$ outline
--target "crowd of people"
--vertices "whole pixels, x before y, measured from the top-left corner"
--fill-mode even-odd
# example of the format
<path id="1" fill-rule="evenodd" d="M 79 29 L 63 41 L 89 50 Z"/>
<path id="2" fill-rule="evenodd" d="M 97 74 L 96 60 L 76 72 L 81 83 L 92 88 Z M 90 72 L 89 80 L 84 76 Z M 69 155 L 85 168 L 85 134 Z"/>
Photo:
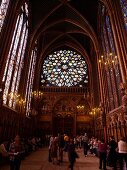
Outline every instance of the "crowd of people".
<path id="1" fill-rule="evenodd" d="M 57 134 L 59 135 L 54 137 L 52 136 L 50 137 L 49 146 L 49 162 L 53 162 L 51 163 L 60 165 L 63 161 L 63 152 L 67 152 L 68 153 L 69 167 L 67 168 L 71 168 L 69 169 L 73 170 L 74 164 L 76 160 L 76 158 L 78 158 L 79 157 L 77 153 L 75 148 L 76 148 L 75 146 L 74 139 L 69 137 L 69 136 L 65 134 L 63 135 Z"/>
<path id="2" fill-rule="evenodd" d="M 15 140 L 1 142 L 0 145 L 0 162 L 1 164 L 4 160 L 5 161 L 10 163 L 10 170 L 20 170 L 20 168 L 21 160 L 23 159 L 33 151 L 35 151 L 39 148 L 42 147 L 42 141 L 40 137 L 31 137 L 27 139 L 21 139 L 19 135 L 16 135 L 14 139 Z"/>
<path id="3" fill-rule="evenodd" d="M 74 169 L 74 165 L 77 158 L 79 158 L 79 155 L 77 154 L 77 150 L 81 149 L 84 155 L 84 157 L 91 155 L 95 156 L 99 158 L 99 169 L 107 170 L 106 169 L 106 167 L 109 166 L 113 168 L 113 170 L 117 170 L 118 166 L 120 170 L 124 170 L 123 168 L 125 163 L 126 168 L 127 170 L 127 142 L 125 138 L 123 136 L 117 143 L 112 135 L 111 137 L 110 135 L 109 141 L 105 143 L 104 138 L 100 140 L 94 137 L 89 138 L 87 134 L 88 133 L 86 133 L 82 135 L 78 135 L 74 137 L 71 137 L 66 134 L 61 135 L 60 133 L 56 136 L 47 135 L 45 139 L 46 142 L 45 145 L 49 144 L 48 145 L 49 150 L 48 161 L 53 163 L 54 164 L 61 165 L 64 159 L 64 152 L 67 153 L 68 157 L 69 164 L 68 168 L 72 170 Z M 39 148 L 41 148 L 44 143 L 43 139 L 39 137 L 33 137 L 26 139 L 21 139 L 19 135 L 15 135 L 15 139 L 9 142 L 4 142 L 0 143 L 0 159 L 5 158 L 9 160 L 10 164 L 10 170 L 20 170 L 21 159 L 22 160 L 23 159 L 33 151 L 35 151 Z"/>
<path id="4" fill-rule="evenodd" d="M 83 149 L 83 153 L 86 158 L 90 153 L 91 155 L 99 157 L 99 169 L 101 169 L 106 170 L 106 166 L 109 166 L 113 168 L 113 170 L 117 170 L 119 166 L 119 170 L 123 170 L 124 164 L 124 162 L 127 170 L 127 142 L 125 138 L 123 136 L 117 143 L 115 140 L 113 136 L 110 136 L 109 142 L 105 142 L 104 139 L 99 140 L 95 137 L 89 138 L 86 132 L 84 135 L 79 135 L 75 137 L 71 138 L 65 134 L 63 135 L 59 135 L 54 137 L 52 136 L 50 137 L 49 148 L 49 162 L 52 162 L 53 164 L 57 164 L 59 165 L 62 161 L 63 163 L 63 153 L 64 151 L 68 153 L 68 159 L 70 164 L 69 167 L 73 170 L 74 164 L 77 157 L 78 159 L 78 156 L 76 150 L 77 149 Z"/>

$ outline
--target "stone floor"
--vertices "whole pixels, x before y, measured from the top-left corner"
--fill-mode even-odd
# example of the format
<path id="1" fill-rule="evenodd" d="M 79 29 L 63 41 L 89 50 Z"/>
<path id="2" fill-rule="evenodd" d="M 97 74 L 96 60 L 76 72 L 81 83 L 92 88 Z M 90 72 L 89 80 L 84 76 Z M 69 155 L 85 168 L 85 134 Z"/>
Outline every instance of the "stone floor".
<path id="1" fill-rule="evenodd" d="M 60 165 L 55 165 L 51 163 L 48 162 L 48 148 L 44 148 L 37 150 L 38 151 L 32 153 L 22 161 L 21 168 L 20 170 L 68 170 L 68 164 L 67 153 L 64 152 L 64 162 Z M 99 170 L 99 162 L 98 158 L 94 156 L 89 154 L 87 157 L 84 157 L 82 149 L 77 150 L 79 157 L 76 161 L 75 165 L 74 170 Z M 9 166 L 7 164 L 6 166 L 0 167 L 0 170 L 9 170 Z M 107 167 L 108 170 L 111 170 L 111 168 Z"/>

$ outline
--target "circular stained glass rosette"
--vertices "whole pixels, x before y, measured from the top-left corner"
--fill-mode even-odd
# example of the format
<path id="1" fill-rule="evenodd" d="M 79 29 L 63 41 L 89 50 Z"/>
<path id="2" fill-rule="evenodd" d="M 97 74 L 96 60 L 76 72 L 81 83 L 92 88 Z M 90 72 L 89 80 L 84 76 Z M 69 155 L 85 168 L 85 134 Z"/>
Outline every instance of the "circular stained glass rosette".
<path id="1" fill-rule="evenodd" d="M 68 86 L 66 87 L 74 86 L 78 86 L 82 87 L 82 85 L 88 83 L 88 76 L 87 69 L 87 65 L 83 57 L 75 52 L 74 51 L 66 50 L 59 50 L 61 51 L 57 51 L 52 54 L 51 54 L 45 59 L 43 64 L 42 69 L 43 74 L 41 76 L 41 83 L 42 85 L 57 86 Z"/>

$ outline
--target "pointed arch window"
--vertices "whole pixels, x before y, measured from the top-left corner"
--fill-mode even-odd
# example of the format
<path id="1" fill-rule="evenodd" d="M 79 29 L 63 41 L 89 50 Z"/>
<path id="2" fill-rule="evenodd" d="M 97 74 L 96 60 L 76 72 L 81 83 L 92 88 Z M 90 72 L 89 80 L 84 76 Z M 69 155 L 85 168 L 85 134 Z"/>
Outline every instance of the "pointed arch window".
<path id="1" fill-rule="evenodd" d="M 27 3 L 23 3 L 25 4 L 21 6 L 21 9 L 19 15 L 18 15 L 14 31 L 13 36 L 11 42 L 10 49 L 7 58 L 7 60 L 3 77 L 3 81 L 5 82 L 5 87 L 3 96 L 3 100 L 4 104 L 6 104 L 10 107 L 15 108 L 17 98 L 18 94 L 18 89 L 22 70 L 24 61 L 24 56 L 26 45 L 28 34 L 28 5 Z"/>
<path id="2" fill-rule="evenodd" d="M 26 116 L 30 116 L 29 115 L 31 109 L 31 105 L 32 93 L 33 85 L 34 75 L 36 62 L 37 54 L 37 47 L 36 45 L 32 51 L 31 55 L 29 68 L 28 75 L 27 83 L 26 90 L 25 101 L 27 101 L 26 104 Z"/>
<path id="3" fill-rule="evenodd" d="M 120 3 L 122 12 L 124 19 L 125 27 L 127 31 L 127 0 L 120 0 Z"/>
<path id="4" fill-rule="evenodd" d="M 0 33 L 6 16 L 7 10 L 9 5 L 9 1 L 11 0 L 2 0 L 0 4 Z"/>
<path id="5" fill-rule="evenodd" d="M 101 64 L 103 63 L 103 67 L 104 71 L 103 72 L 103 76 L 105 77 L 107 83 L 105 83 L 105 89 L 106 89 L 106 84 L 108 85 L 107 88 L 105 91 L 106 98 L 108 98 L 108 102 L 110 103 L 110 110 L 114 109 L 115 108 L 119 105 L 120 105 L 120 101 L 121 95 L 119 90 L 118 92 L 120 81 L 121 83 L 121 75 L 118 60 L 116 52 L 115 42 L 114 39 L 111 25 L 109 16 L 106 9 L 104 5 L 101 4 L 101 28 L 100 26 L 101 32 L 101 38 L 103 53 L 103 58 Z M 106 76 L 104 76 L 105 73 Z"/>
<path id="6" fill-rule="evenodd" d="M 115 59 L 116 61 L 115 65 L 114 63 L 110 69 L 111 80 L 112 86 L 113 98 L 116 100 L 113 100 L 117 103 L 116 99 L 117 91 L 118 91 L 118 97 L 119 99 L 120 97 L 120 91 L 117 90 L 119 89 L 119 85 L 121 81 L 120 72 L 119 64 L 118 63 L 118 58 L 117 61 L 116 58 L 114 58 L 118 56 L 116 56 L 116 52 L 114 40 L 112 30 L 109 16 L 107 14 L 106 19 L 107 35 L 109 39 L 109 44 L 111 51 L 111 53 L 114 55 L 110 55 L 110 59 L 113 61 L 115 61 Z"/>

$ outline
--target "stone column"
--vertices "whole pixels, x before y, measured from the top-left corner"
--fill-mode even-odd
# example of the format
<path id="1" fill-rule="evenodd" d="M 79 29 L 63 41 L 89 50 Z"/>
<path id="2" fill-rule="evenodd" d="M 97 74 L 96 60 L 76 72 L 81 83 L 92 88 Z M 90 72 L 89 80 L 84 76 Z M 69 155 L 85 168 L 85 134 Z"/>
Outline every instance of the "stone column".
<path id="1" fill-rule="evenodd" d="M 104 137 L 106 143 L 107 141 L 107 130 L 106 119 L 106 115 L 105 110 L 103 106 L 102 105 L 100 109 L 101 113 L 102 121 L 102 125 L 104 132 Z"/>
<path id="2" fill-rule="evenodd" d="M 127 91 L 125 89 L 125 93 L 122 98 L 122 109 L 124 114 L 127 115 Z"/>
<path id="3" fill-rule="evenodd" d="M 122 113 L 120 113 L 118 117 L 119 117 L 119 121 L 121 122 L 121 136 L 125 136 L 126 138 L 126 133 L 125 120 L 124 112 Z"/>

